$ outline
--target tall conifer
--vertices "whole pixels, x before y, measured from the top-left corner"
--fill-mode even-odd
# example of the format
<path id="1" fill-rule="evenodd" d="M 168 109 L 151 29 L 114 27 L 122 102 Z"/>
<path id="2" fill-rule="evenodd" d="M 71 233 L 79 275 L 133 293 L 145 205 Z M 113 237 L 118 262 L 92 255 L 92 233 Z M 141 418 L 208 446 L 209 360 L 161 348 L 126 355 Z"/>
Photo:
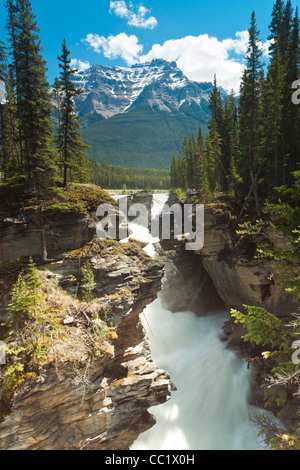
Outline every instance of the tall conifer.
<path id="1" fill-rule="evenodd" d="M 61 70 L 60 78 L 62 95 L 59 135 L 59 148 L 61 159 L 61 164 L 63 176 L 63 185 L 66 186 L 68 181 L 86 182 L 88 173 L 86 161 L 86 149 L 88 146 L 82 142 L 80 127 L 79 118 L 75 110 L 75 99 L 82 91 L 76 87 L 72 79 L 75 71 L 71 66 L 70 52 L 66 45 L 66 40 L 64 39 L 62 47 L 62 55 L 58 57 Z"/>
<path id="2" fill-rule="evenodd" d="M 49 85 L 46 79 L 46 64 L 41 54 L 41 45 L 39 37 L 39 30 L 29 0 L 8 0 L 6 5 L 8 10 L 8 29 L 11 42 L 13 67 L 17 101 L 17 114 L 19 125 L 19 135 L 23 170 L 26 176 L 29 187 L 38 192 L 49 185 L 54 183 L 57 169 L 53 147 L 53 140 L 51 114 L 52 109 L 49 89 Z"/>
<path id="3" fill-rule="evenodd" d="M 261 81 L 261 75 L 262 65 L 261 61 L 262 51 L 259 45 L 259 33 L 256 22 L 255 13 L 253 12 L 251 18 L 251 22 L 249 30 L 249 42 L 246 57 L 246 69 L 242 78 L 240 98 L 240 118 L 241 140 L 241 146 L 244 158 L 247 160 L 247 172 L 250 176 L 249 182 L 252 186 L 257 210 L 259 211 L 259 203 L 257 179 L 257 173 L 259 169 L 259 139 L 260 119 L 259 115 L 260 105 Z M 243 174 L 243 178 L 245 182 L 248 174 Z"/>

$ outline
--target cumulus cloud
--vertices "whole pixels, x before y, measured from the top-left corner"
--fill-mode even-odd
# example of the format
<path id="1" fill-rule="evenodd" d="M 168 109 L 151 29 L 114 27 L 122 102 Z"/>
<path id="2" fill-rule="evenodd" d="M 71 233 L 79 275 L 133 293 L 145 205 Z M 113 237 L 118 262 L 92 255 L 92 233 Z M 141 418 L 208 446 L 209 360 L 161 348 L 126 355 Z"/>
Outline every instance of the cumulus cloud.
<path id="1" fill-rule="evenodd" d="M 127 24 L 131 26 L 148 29 L 153 29 L 157 26 L 158 22 L 154 16 L 147 16 L 150 10 L 143 6 L 142 4 L 136 7 L 130 1 L 128 5 L 124 0 L 118 0 L 116 1 L 110 1 L 110 12 L 115 14 L 121 18 L 127 19 Z"/>
<path id="2" fill-rule="evenodd" d="M 200 82 L 206 81 L 211 83 L 216 73 L 218 84 L 227 90 L 239 91 L 240 83 L 245 65 L 243 59 L 248 48 L 249 36 L 248 31 L 241 31 L 236 33 L 235 38 L 228 38 L 221 40 L 215 37 L 204 34 L 197 36 L 187 36 L 183 38 L 165 41 L 162 45 L 158 44 L 154 44 L 148 53 L 138 58 L 141 63 L 149 61 L 155 58 L 162 58 L 169 61 L 176 61 L 178 66 L 189 79 Z M 268 56 L 268 42 L 259 44 L 262 48 L 265 56 Z"/>
<path id="3" fill-rule="evenodd" d="M 70 62 L 71 67 L 77 69 L 79 73 L 80 72 L 84 71 L 90 68 L 91 66 L 89 62 L 87 61 L 82 61 L 78 59 L 71 59 L 71 64 Z"/>
<path id="4" fill-rule="evenodd" d="M 123 59 L 128 65 L 132 65 L 137 62 L 139 56 L 143 50 L 143 46 L 139 44 L 138 39 L 134 34 L 129 36 L 125 33 L 121 33 L 116 36 L 111 35 L 106 38 L 106 37 L 91 33 L 87 35 L 83 41 L 89 44 L 93 48 L 95 52 L 99 53 L 103 52 L 104 56 L 110 59 L 115 59 L 119 57 Z"/>
<path id="5" fill-rule="evenodd" d="M 158 58 L 176 62 L 178 66 L 189 79 L 199 82 L 212 82 L 216 73 L 218 85 L 229 91 L 233 89 L 237 94 L 239 92 L 240 82 L 245 65 L 244 58 L 247 51 L 249 40 L 249 31 L 238 31 L 234 38 L 227 38 L 222 40 L 204 33 L 198 36 L 188 36 L 178 39 L 167 40 L 162 44 L 154 44 L 149 52 L 143 55 L 143 47 L 135 35 L 128 36 L 125 32 L 115 36 L 104 37 L 96 34 L 88 34 L 83 41 L 90 45 L 96 53 L 103 53 L 105 57 L 112 59 L 121 58 L 130 66 L 136 63 L 143 63 Z M 119 15 L 126 15 L 127 9 L 125 2 L 110 2 L 120 6 Z M 263 51 L 263 55 L 268 58 L 270 41 L 259 44 Z"/>

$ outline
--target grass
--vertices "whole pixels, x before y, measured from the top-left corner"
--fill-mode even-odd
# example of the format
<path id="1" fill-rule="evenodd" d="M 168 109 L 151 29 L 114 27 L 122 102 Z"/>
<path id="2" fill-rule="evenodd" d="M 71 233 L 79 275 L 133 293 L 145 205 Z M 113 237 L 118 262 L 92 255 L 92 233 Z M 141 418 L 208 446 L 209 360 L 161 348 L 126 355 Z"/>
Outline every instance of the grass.
<path id="1" fill-rule="evenodd" d="M 106 192 L 96 185 L 90 184 L 82 184 L 72 183 L 68 184 L 66 188 L 56 187 L 47 188 L 44 192 L 42 196 L 38 198 L 37 196 L 29 192 L 24 184 L 2 183 L 0 186 L 0 220 L 10 217 L 15 217 L 19 215 L 20 211 L 25 212 L 36 211 L 41 203 L 45 211 L 68 212 L 72 211 L 76 212 L 85 213 L 89 211 L 95 211 L 99 205 L 107 203 L 116 206 L 116 201 L 112 198 Z"/>
<path id="2" fill-rule="evenodd" d="M 69 211 L 82 212 L 95 211 L 99 205 L 107 203 L 112 205 L 117 206 L 116 201 L 100 188 L 95 185 L 89 184 L 70 184 L 65 188 L 51 188 L 49 195 L 45 202 L 45 206 L 47 210 Z"/>
<path id="3" fill-rule="evenodd" d="M 89 259 L 98 256 L 104 257 L 107 255 L 122 255 L 139 258 L 141 261 L 149 258 L 145 251 L 143 249 L 147 244 L 133 239 L 129 239 L 128 243 L 120 243 L 118 240 L 100 239 L 95 239 L 89 243 L 83 248 L 80 251 L 80 255 L 83 259 L 85 258 Z M 70 258 L 79 256 L 77 250 L 70 252 L 65 256 Z"/>
<path id="4" fill-rule="evenodd" d="M 83 302 L 76 296 L 71 295 L 59 286 L 59 280 L 54 277 L 49 277 L 47 272 L 38 271 L 41 284 L 38 288 L 39 304 L 34 307 L 30 306 L 27 313 L 25 312 L 23 317 L 18 316 L 17 320 L 8 324 L 4 331 L 4 337 L 7 347 L 7 361 L 5 366 L 0 369 L 0 412 L 1 410 L 1 403 L 9 401 L 17 389 L 27 380 L 31 378 L 35 380 L 39 375 L 39 371 L 48 363 L 54 363 L 58 373 L 62 372 L 60 364 L 64 363 L 76 368 L 77 371 L 83 370 L 84 366 L 90 358 L 103 358 L 106 354 L 110 354 L 112 350 L 111 341 L 116 337 L 113 327 L 99 318 L 99 306 L 93 307 L 92 303 Z M 71 316 L 74 320 L 73 324 L 64 325 L 65 316 Z"/>

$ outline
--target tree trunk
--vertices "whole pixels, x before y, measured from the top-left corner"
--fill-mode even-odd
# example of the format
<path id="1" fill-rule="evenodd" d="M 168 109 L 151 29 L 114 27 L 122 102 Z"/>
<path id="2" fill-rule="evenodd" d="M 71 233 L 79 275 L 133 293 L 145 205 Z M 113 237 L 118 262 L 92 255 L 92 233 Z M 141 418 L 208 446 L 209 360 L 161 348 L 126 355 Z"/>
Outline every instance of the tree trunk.
<path id="1" fill-rule="evenodd" d="M 41 240 L 41 254 L 42 262 L 46 262 L 48 259 L 47 249 L 45 232 L 44 223 L 43 212 L 44 208 L 42 203 L 39 207 L 39 221 Z"/>

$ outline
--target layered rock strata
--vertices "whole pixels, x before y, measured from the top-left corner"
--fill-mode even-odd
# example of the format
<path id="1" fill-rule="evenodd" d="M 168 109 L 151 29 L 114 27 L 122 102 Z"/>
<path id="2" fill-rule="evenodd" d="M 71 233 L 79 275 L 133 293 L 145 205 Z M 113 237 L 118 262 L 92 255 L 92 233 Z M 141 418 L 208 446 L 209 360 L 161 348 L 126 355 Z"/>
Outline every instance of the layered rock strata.
<path id="1" fill-rule="evenodd" d="M 204 245 L 201 250 L 189 251 L 185 250 L 185 241 L 169 240 L 162 240 L 162 247 L 171 253 L 175 266 L 178 271 L 177 276 L 188 286 L 190 294 L 189 303 L 194 312 L 201 314 L 201 302 L 205 305 L 205 311 L 212 310 L 219 307 L 217 298 L 223 302 L 223 307 L 229 311 L 233 308 L 245 312 L 244 305 L 253 305 L 261 307 L 274 314 L 284 321 L 289 320 L 298 307 L 293 300 L 293 296 L 277 283 L 277 273 L 273 273 L 272 264 L 269 259 L 256 257 L 258 245 L 263 243 L 270 242 L 275 246 L 285 249 L 287 241 L 282 237 L 270 232 L 254 234 L 237 234 L 237 228 L 234 224 L 235 220 L 231 208 L 222 204 L 205 207 L 204 222 Z M 233 347 L 235 342 L 241 344 L 242 329 L 231 321 L 227 326 L 226 332 L 229 336 L 229 342 Z"/>
<path id="2" fill-rule="evenodd" d="M 52 210 L 46 212 L 45 217 L 47 227 L 45 231 L 45 241 L 49 257 L 54 257 L 62 253 L 77 249 L 83 246 L 92 239 L 95 233 L 95 227 L 98 221 L 95 211 L 88 212 L 68 211 L 64 212 Z M 23 257 L 41 257 L 42 245 L 39 215 L 38 209 L 34 207 L 30 207 L 13 217 L 8 217 L 0 221 L 0 259 L 2 263 L 14 261 Z"/>
<path id="3" fill-rule="evenodd" d="M 63 259 L 47 264 L 47 271 L 42 265 L 39 272 L 45 282 L 54 285 L 51 295 L 56 300 L 63 296 L 65 307 L 61 308 L 60 322 L 65 331 L 62 342 L 54 343 L 48 357 L 39 373 L 27 375 L 12 397 L 9 410 L 3 413 L 0 425 L 0 450 L 127 450 L 141 433 L 155 425 L 155 418 L 146 410 L 168 400 L 174 387 L 168 375 L 155 364 L 151 357 L 150 349 L 139 317 L 147 304 L 154 300 L 160 288 L 164 270 L 162 262 L 156 262 L 147 256 L 136 241 L 125 244 L 94 239 L 84 250 L 66 255 Z M 90 262 L 94 275 L 95 282 L 92 301 L 80 300 L 76 294 L 80 268 L 86 260 Z M 94 356 L 86 352 L 95 349 L 95 341 L 99 341 L 100 353 Z M 113 325 L 113 329 L 105 332 L 106 325 Z"/>

